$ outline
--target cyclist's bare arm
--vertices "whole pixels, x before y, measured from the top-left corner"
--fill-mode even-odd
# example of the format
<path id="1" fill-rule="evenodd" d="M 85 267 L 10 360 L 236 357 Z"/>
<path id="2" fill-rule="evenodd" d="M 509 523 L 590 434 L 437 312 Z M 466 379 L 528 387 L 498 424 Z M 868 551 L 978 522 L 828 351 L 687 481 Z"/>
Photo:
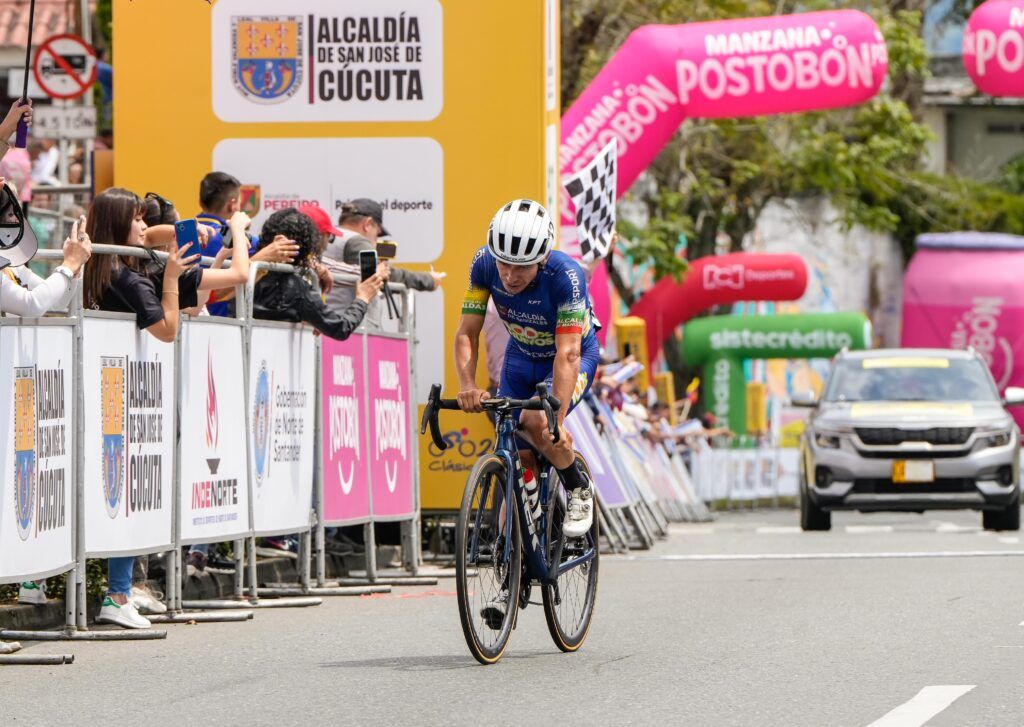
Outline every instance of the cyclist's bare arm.
<path id="1" fill-rule="evenodd" d="M 557 333 L 555 339 L 556 351 L 553 372 L 552 394 L 562 403 L 558 413 L 558 422 L 560 426 L 563 422 L 571 404 L 576 385 L 580 372 L 582 335 L 578 333 Z"/>
<path id="2" fill-rule="evenodd" d="M 488 391 L 479 388 L 476 382 L 476 376 L 479 353 L 479 340 L 485 319 L 483 315 L 463 314 L 455 336 L 454 353 L 456 369 L 460 385 L 460 391 L 457 397 L 459 404 L 463 411 L 472 412 L 483 412 L 481 402 L 489 397 Z"/>

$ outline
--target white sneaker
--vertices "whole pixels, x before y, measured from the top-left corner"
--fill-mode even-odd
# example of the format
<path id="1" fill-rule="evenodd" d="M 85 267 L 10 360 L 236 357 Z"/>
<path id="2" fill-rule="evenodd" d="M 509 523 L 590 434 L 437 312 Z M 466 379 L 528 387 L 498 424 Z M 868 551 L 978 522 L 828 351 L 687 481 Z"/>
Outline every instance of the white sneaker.
<path id="1" fill-rule="evenodd" d="M 0 641 L 0 655 L 12 654 L 20 650 L 22 646 L 17 642 L 6 642 Z"/>
<path id="2" fill-rule="evenodd" d="M 31 581 L 20 583 L 18 599 L 18 604 L 37 605 L 42 605 L 47 603 L 47 597 L 45 591 L 45 580 L 38 583 Z"/>
<path id="3" fill-rule="evenodd" d="M 130 599 L 133 604 L 140 612 L 152 614 L 162 614 L 167 612 L 167 606 L 154 594 L 145 586 L 133 586 L 131 592 Z"/>
<path id="4" fill-rule="evenodd" d="M 591 529 L 593 522 L 593 484 L 588 487 L 576 489 L 572 491 L 566 514 L 562 526 L 563 533 L 566 538 L 577 538 L 583 536 Z"/>
<path id="5" fill-rule="evenodd" d="M 146 629 L 151 627 L 151 622 L 139 614 L 136 608 L 130 599 L 123 605 L 118 604 L 108 595 L 104 600 L 96 621 L 110 623 L 131 629 Z"/>

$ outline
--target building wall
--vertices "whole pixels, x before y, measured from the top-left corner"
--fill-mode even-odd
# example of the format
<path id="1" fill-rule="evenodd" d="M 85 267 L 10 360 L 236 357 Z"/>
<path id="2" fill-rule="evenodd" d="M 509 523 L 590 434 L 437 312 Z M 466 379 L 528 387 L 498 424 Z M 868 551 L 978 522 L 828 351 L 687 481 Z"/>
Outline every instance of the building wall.
<path id="1" fill-rule="evenodd" d="M 925 108 L 921 119 L 936 137 L 927 144 L 925 164 L 927 170 L 938 174 L 953 173 L 981 181 L 993 181 L 998 178 L 1002 166 L 1024 152 L 1024 107 L 960 106 L 933 105 Z"/>

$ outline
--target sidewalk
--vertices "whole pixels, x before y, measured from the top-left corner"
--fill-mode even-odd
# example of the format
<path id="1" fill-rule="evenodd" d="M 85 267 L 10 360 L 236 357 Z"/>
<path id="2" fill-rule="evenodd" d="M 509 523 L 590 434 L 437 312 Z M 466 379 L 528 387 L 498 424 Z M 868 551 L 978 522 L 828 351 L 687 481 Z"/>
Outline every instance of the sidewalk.
<path id="1" fill-rule="evenodd" d="M 65 618 L 64 600 L 53 600 L 44 605 L 0 605 L 0 629 L 21 630 L 37 630 L 57 628 L 63 625 Z M 183 590 L 183 600 L 215 599 L 232 598 L 234 593 L 234 574 L 205 571 L 187 578 Z M 271 583 L 299 583 L 299 575 L 296 559 L 286 557 L 260 558 L 257 565 L 257 580 L 260 585 Z M 327 553 L 325 559 L 326 577 L 332 579 L 346 576 L 352 571 L 365 568 L 365 557 L 361 554 L 340 556 Z M 378 546 L 378 565 L 384 567 L 398 557 L 398 548 L 394 546 Z M 88 612 L 91 622 L 99 611 L 100 602 L 97 598 L 89 603 Z M 315 583 L 315 562 L 312 577 Z"/>

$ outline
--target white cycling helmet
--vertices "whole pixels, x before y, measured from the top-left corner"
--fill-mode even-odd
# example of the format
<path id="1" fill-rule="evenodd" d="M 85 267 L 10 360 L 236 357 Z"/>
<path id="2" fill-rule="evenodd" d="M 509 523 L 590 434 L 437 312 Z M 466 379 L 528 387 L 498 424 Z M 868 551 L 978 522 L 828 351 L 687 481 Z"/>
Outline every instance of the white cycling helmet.
<path id="1" fill-rule="evenodd" d="M 543 261 L 554 245 L 554 225 L 547 211 L 538 202 L 527 199 L 516 199 L 501 207 L 494 216 L 488 231 L 487 246 L 491 255 L 498 260 L 512 265 L 523 266 L 531 265 Z"/>

